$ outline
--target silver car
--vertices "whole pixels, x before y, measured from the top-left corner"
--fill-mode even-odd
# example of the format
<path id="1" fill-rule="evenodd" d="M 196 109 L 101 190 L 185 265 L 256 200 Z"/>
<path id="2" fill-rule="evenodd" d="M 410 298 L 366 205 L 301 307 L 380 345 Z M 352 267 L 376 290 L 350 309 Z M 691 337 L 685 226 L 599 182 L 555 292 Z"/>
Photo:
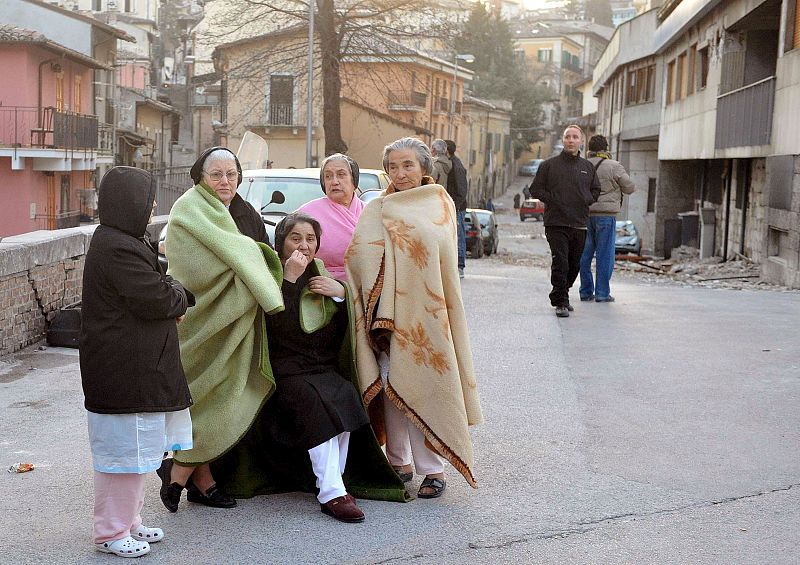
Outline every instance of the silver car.
<path id="1" fill-rule="evenodd" d="M 533 159 L 522 164 L 519 168 L 518 174 L 521 176 L 535 176 L 541 163 L 545 160 L 542 159 Z"/>

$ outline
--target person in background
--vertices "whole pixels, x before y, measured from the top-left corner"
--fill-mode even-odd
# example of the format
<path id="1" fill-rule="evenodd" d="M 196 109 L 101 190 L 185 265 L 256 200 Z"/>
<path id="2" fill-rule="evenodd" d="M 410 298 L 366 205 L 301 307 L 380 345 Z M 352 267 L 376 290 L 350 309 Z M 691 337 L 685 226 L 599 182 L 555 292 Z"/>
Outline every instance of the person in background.
<path id="1" fill-rule="evenodd" d="M 346 280 L 346 273 L 344 267 L 344 256 L 352 238 L 353 232 L 366 203 L 355 195 L 359 178 L 359 166 L 353 159 L 338 152 L 327 157 L 323 162 L 320 171 L 320 183 L 325 196 L 311 201 L 300 207 L 297 212 L 309 215 L 319 221 L 325 237 L 321 238 L 316 256 L 324 262 L 329 273 L 338 280 Z"/>
<path id="2" fill-rule="evenodd" d="M 457 235 L 458 267 L 459 277 L 464 279 L 464 273 L 466 261 L 466 234 L 464 222 L 467 205 L 468 183 L 466 170 L 461 160 L 456 155 L 457 146 L 453 140 L 446 140 L 447 154 L 453 165 L 446 187 L 448 193 L 451 197 L 455 205 L 457 217 Z"/>
<path id="3" fill-rule="evenodd" d="M 545 233 L 552 254 L 550 300 L 558 317 L 568 317 L 573 309 L 569 300 L 569 290 L 576 279 L 580 269 L 580 259 L 584 249 L 590 205 L 596 201 L 600 192 L 600 185 L 593 164 L 579 155 L 584 138 L 582 129 L 576 125 L 570 125 L 563 132 L 562 139 L 564 148 L 561 153 L 544 161 L 540 166 L 531 186 L 531 195 L 545 203 L 544 219 Z"/>
<path id="4" fill-rule="evenodd" d="M 431 175 L 435 183 L 446 188 L 448 184 L 450 174 L 453 167 L 453 164 L 447 154 L 447 146 L 445 141 L 441 139 L 435 139 L 431 145 L 431 152 L 434 158 L 433 167 Z"/>
<path id="5" fill-rule="evenodd" d="M 608 142 L 603 135 L 595 135 L 588 142 L 588 158 L 595 168 L 601 187 L 601 191 L 597 201 L 590 206 L 586 240 L 580 262 L 580 286 L 579 291 L 581 301 L 614 302 L 614 298 L 610 293 L 610 280 L 612 276 L 615 262 L 616 215 L 620 210 L 624 194 L 632 194 L 635 190 L 635 185 L 623 166 L 612 158 L 608 150 Z M 593 257 L 596 257 L 596 278 L 593 280 L 591 267 Z"/>
<path id="6" fill-rule="evenodd" d="M 155 248 L 145 238 L 145 232 L 155 210 L 156 181 L 149 172 L 131 167 L 113 167 L 102 179 L 99 189 L 100 225 L 93 234 L 84 267 L 82 297 L 82 323 L 79 349 L 81 377 L 88 419 L 88 432 L 93 459 L 95 500 L 94 511 L 94 541 L 97 550 L 123 557 L 138 557 L 150 552 L 150 545 L 165 538 L 162 529 L 144 526 L 140 514 L 143 507 L 146 474 L 158 468 L 166 450 L 192 449 L 192 426 L 189 410 L 192 400 L 180 359 L 177 325 L 195 299 L 179 282 L 164 274 L 159 265 Z"/>
<path id="7" fill-rule="evenodd" d="M 513 200 L 513 204 L 515 210 L 520 208 L 520 204 L 521 196 L 519 193 L 515 193 Z"/>

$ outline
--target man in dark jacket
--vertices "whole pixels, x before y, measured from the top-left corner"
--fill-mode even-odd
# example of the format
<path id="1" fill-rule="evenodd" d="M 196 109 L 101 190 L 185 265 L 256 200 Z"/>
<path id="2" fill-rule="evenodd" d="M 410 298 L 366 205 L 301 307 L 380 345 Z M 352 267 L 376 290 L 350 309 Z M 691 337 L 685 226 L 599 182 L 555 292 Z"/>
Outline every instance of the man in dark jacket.
<path id="1" fill-rule="evenodd" d="M 582 129 L 576 125 L 570 125 L 565 129 L 562 139 L 564 149 L 560 154 L 545 161 L 540 165 L 531 187 L 531 195 L 545 203 L 544 222 L 546 235 L 552 254 L 551 278 L 552 290 L 549 296 L 551 303 L 556 309 L 556 316 L 567 317 L 573 309 L 569 301 L 569 290 L 577 278 L 580 268 L 580 259 L 584 248 L 590 205 L 597 200 L 601 188 L 593 164 L 580 156 L 580 148 L 584 139 Z"/>
<path id="2" fill-rule="evenodd" d="M 114 167 L 104 177 L 99 188 L 99 227 L 94 232 L 84 266 L 82 300 L 82 325 L 79 345 L 81 375 L 95 475 L 94 543 L 99 551 L 127 557 L 142 555 L 150 551 L 149 543 L 160 541 L 165 536 L 161 529 L 142 526 L 139 514 L 144 496 L 145 475 L 159 467 L 165 450 L 192 449 L 192 432 L 189 410 L 192 400 L 181 362 L 176 322 L 194 302 L 194 296 L 160 269 L 155 249 L 144 236 L 155 209 L 156 182 L 149 172 L 129 167 Z"/>
<path id="3" fill-rule="evenodd" d="M 446 139 L 447 153 L 453 165 L 449 175 L 446 190 L 453 200 L 456 208 L 457 214 L 458 258 L 458 267 L 460 279 L 464 277 L 465 262 L 466 254 L 466 238 L 464 221 L 467 204 L 468 183 L 466 170 L 460 159 L 455 155 L 456 149 L 456 145 L 454 141 Z"/>

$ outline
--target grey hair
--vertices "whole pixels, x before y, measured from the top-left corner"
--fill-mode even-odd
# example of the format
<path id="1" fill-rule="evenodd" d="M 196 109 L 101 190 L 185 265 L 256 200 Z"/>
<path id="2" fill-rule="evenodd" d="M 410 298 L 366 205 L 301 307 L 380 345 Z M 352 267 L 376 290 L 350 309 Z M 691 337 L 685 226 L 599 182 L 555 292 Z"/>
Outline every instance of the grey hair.
<path id="1" fill-rule="evenodd" d="M 421 140 L 411 137 L 404 137 L 393 142 L 385 146 L 383 153 L 383 168 L 388 174 L 388 166 L 389 154 L 393 151 L 397 151 L 410 149 L 414 150 L 418 161 L 425 175 L 429 175 L 433 167 L 433 157 L 428 147 Z"/>
<path id="2" fill-rule="evenodd" d="M 207 173 L 212 163 L 220 161 L 236 161 L 236 157 L 230 150 L 226 149 L 217 149 L 210 153 L 206 158 L 203 163 L 203 171 Z"/>
<path id="3" fill-rule="evenodd" d="M 431 148 L 436 151 L 437 155 L 442 155 L 446 154 L 447 148 L 446 142 L 441 139 L 436 139 L 431 143 Z"/>
<path id="4" fill-rule="evenodd" d="M 328 163 L 335 161 L 341 161 L 345 163 L 350 167 L 351 161 L 347 156 L 341 153 L 335 153 L 330 155 L 323 160 L 320 166 L 320 169 L 323 170 Z"/>

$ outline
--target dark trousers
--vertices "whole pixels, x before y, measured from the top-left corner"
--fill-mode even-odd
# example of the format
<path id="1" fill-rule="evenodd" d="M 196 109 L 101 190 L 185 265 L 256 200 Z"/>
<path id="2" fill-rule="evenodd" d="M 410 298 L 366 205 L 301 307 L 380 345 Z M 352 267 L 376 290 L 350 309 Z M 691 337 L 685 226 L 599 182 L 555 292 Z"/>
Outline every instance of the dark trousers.
<path id="1" fill-rule="evenodd" d="M 552 307 L 565 306 L 569 303 L 569 290 L 575 281 L 580 271 L 580 261 L 584 247 L 586 235 L 586 230 L 560 226 L 545 226 L 545 233 L 552 255 L 551 278 L 552 290 L 549 295 Z"/>

